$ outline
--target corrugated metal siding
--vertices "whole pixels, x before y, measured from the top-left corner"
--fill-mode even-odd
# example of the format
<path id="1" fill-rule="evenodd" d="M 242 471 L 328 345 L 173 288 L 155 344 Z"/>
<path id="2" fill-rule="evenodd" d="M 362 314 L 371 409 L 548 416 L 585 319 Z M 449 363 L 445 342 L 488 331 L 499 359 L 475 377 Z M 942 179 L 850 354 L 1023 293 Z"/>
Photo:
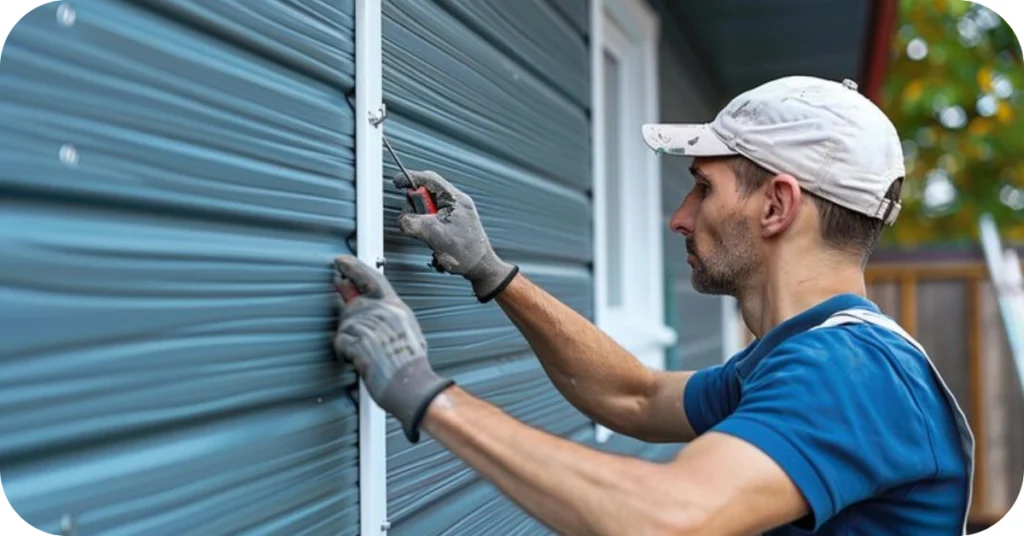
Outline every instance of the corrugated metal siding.
<path id="1" fill-rule="evenodd" d="M 583 35 L 547 0 L 510 3 L 494 0 L 474 2 L 405 0 L 384 3 L 384 91 L 391 115 L 386 125 L 388 135 L 407 168 L 436 170 L 473 197 L 489 236 L 498 253 L 520 264 L 525 274 L 577 310 L 592 318 L 593 283 L 588 264 L 592 258 L 589 151 L 589 55 Z M 428 339 L 432 364 L 444 374 L 453 375 L 462 386 L 527 422 L 563 436 L 593 434 L 589 421 L 564 400 L 551 384 L 523 338 L 496 304 L 479 305 L 465 280 L 429 269 L 430 251 L 420 243 L 400 236 L 395 222 L 403 200 L 392 188 L 386 187 L 385 222 L 386 273 L 404 299 L 415 309 Z M 391 419 L 388 434 L 388 512 L 392 535 L 471 534 L 536 534 L 545 530 L 458 459 L 427 436 L 411 446 Z M 385 161 L 388 176 L 398 171 L 388 157 Z"/>
<path id="2" fill-rule="evenodd" d="M 0 355 L 0 466 L 5 492 L 20 515 L 40 529 L 57 533 L 64 515 L 74 515 L 79 534 L 355 534 L 358 529 L 357 414 L 343 391 L 356 377 L 335 363 L 329 349 L 333 310 L 330 263 L 354 228 L 353 119 L 341 92 L 351 86 L 353 59 L 353 1 L 308 3 L 145 2 L 146 6 L 99 0 L 71 3 L 77 13 L 72 26 L 58 25 L 56 2 L 41 7 L 22 20 L 6 42 L 0 74 L 0 231 L 0 313 L 5 339 Z M 63 165 L 58 156 L 67 143 L 78 152 Z"/>
<path id="3" fill-rule="evenodd" d="M 676 369 L 699 369 L 721 362 L 723 355 L 723 332 L 720 297 L 703 295 L 696 292 L 690 282 L 691 269 L 686 262 L 685 237 L 668 230 L 668 221 L 693 186 L 694 180 L 688 169 L 692 158 L 662 156 L 662 212 L 665 224 L 664 247 L 666 306 L 666 322 L 678 332 L 678 343 L 667 351 L 667 366 Z M 688 61 L 689 57 L 680 47 L 680 40 L 674 34 L 679 28 L 666 19 L 659 48 L 660 109 L 662 122 L 702 122 L 712 120 L 717 110 L 714 103 L 707 102 L 697 81 L 702 75 L 699 68 Z"/>

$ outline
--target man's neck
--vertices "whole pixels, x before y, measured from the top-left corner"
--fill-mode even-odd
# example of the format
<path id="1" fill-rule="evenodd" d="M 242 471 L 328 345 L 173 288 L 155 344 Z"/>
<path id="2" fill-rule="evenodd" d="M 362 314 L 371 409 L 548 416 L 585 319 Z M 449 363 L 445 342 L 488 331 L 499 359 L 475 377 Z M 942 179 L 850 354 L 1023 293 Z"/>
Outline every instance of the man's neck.
<path id="1" fill-rule="evenodd" d="M 866 288 L 863 271 L 859 265 L 830 257 L 815 260 L 809 259 L 783 267 L 772 263 L 767 263 L 762 274 L 752 280 L 752 288 L 745 289 L 738 298 L 743 319 L 747 327 L 757 338 L 761 338 L 772 329 L 787 320 L 839 294 L 853 294 L 866 297 Z"/>

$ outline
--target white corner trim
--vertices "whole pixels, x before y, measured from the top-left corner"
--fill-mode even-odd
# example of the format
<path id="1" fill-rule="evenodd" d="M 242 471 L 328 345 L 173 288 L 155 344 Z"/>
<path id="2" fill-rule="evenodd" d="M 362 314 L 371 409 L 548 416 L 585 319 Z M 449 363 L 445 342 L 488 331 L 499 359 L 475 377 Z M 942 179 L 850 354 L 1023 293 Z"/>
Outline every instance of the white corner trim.
<path id="1" fill-rule="evenodd" d="M 374 267 L 383 256 L 383 184 L 382 131 L 370 124 L 370 117 L 379 113 L 382 103 L 382 25 L 381 0 L 357 0 L 355 7 L 355 46 L 356 90 L 355 109 L 356 215 L 358 254 L 360 260 Z M 361 380 L 359 394 L 359 444 L 360 536 L 379 536 L 386 534 L 387 508 L 386 479 L 386 415 L 372 399 Z"/>

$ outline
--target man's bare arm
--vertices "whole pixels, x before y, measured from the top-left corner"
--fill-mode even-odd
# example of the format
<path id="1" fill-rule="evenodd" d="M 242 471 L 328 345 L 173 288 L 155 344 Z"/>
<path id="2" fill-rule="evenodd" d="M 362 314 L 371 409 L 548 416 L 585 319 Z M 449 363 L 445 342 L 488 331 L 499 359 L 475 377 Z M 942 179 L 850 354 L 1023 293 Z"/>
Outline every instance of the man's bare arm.
<path id="1" fill-rule="evenodd" d="M 527 340 L 554 384 L 567 399 L 582 412 L 599 423 L 615 431 L 651 442 L 674 442 L 691 440 L 695 435 L 682 408 L 684 387 L 692 372 L 663 372 L 649 369 L 589 320 L 555 298 L 520 274 L 515 277 L 496 300 Z"/>
<path id="2" fill-rule="evenodd" d="M 438 395 L 429 406 L 423 425 L 426 430 L 535 518 L 559 534 L 619 535 L 623 534 L 684 536 L 694 534 L 738 535 L 762 532 L 805 516 L 810 509 L 794 484 L 775 462 L 753 446 L 729 435 L 709 433 L 691 443 L 673 462 L 662 464 L 601 452 L 552 435 L 519 422 L 489 403 L 475 398 L 454 386 Z"/>

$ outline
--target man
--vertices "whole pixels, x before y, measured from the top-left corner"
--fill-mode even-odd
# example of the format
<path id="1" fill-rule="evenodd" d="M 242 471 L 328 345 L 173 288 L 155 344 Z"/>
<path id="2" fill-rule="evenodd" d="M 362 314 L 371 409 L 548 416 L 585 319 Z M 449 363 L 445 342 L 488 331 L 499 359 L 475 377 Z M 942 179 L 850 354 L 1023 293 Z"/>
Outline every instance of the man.
<path id="1" fill-rule="evenodd" d="M 337 260 L 340 289 L 354 283 L 363 296 L 343 305 L 336 350 L 355 363 L 376 402 L 401 421 L 411 442 L 424 429 L 550 529 L 564 534 L 716 534 L 939 535 L 963 534 L 970 500 L 973 441 L 961 412 L 922 349 L 865 297 L 864 266 L 884 224 L 895 221 L 904 169 L 900 142 L 892 123 L 849 82 L 839 83 L 807 77 L 786 77 L 738 95 L 709 125 L 644 125 L 643 136 L 658 153 L 692 156 L 696 185 L 670 220 L 670 228 L 685 237 L 694 288 L 704 293 L 735 295 L 756 341 L 724 364 L 700 371 L 668 372 L 649 370 L 586 319 L 539 288 L 491 249 L 471 198 L 434 173 L 418 173 L 415 178 L 437 196 L 438 215 L 400 214 L 401 232 L 429 243 L 438 269 L 466 277 L 480 301 L 496 300 L 528 341 L 555 386 L 582 412 L 615 431 L 652 442 L 690 442 L 672 462 L 663 465 L 600 452 L 526 426 L 432 371 L 417 320 L 381 275 L 349 257 Z M 408 187 L 408 178 L 399 175 L 395 186 Z"/>

